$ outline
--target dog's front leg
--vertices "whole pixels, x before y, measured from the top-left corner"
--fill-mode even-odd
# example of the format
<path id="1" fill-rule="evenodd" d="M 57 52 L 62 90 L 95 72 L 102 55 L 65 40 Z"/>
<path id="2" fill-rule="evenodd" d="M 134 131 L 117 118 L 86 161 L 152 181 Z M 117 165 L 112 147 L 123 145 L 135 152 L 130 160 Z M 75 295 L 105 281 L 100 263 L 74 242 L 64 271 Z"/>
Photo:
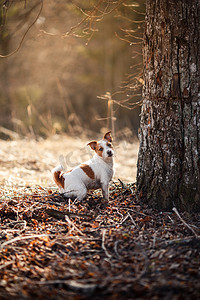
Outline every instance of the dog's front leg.
<path id="1" fill-rule="evenodd" d="M 109 199 L 109 185 L 104 183 L 102 183 L 102 188 L 103 198 L 108 201 Z"/>

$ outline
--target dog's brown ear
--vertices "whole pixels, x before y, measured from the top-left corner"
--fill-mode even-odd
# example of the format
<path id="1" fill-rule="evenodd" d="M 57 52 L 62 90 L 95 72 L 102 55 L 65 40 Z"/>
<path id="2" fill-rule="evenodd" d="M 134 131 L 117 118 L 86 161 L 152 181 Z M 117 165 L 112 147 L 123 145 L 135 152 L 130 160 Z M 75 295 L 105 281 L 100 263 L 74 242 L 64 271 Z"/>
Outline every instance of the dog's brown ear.
<path id="1" fill-rule="evenodd" d="M 112 140 L 111 131 L 109 131 L 104 135 L 104 139 L 110 142 L 112 142 Z"/>
<path id="2" fill-rule="evenodd" d="M 97 145 L 97 141 L 91 141 L 93 142 L 88 142 L 90 143 L 86 144 L 90 146 L 92 150 L 96 150 Z"/>

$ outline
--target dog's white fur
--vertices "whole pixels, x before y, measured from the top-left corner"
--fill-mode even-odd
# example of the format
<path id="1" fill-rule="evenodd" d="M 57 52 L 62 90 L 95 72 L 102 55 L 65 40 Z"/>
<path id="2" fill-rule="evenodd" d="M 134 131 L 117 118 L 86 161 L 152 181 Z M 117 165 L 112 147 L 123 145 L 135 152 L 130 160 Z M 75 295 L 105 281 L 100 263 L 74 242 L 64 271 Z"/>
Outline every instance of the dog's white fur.
<path id="1" fill-rule="evenodd" d="M 113 174 L 113 157 L 114 153 L 112 147 L 112 138 L 110 130 L 104 136 L 102 140 L 98 141 L 93 141 L 87 144 L 96 152 L 91 159 L 76 167 L 72 170 L 66 173 L 63 172 L 63 167 L 60 165 L 53 169 L 52 171 L 55 182 L 58 186 L 59 192 L 64 194 L 68 198 L 76 198 L 79 200 L 83 200 L 86 196 L 88 190 L 101 188 L 103 195 L 104 199 L 109 200 L 109 183 L 112 178 Z"/>

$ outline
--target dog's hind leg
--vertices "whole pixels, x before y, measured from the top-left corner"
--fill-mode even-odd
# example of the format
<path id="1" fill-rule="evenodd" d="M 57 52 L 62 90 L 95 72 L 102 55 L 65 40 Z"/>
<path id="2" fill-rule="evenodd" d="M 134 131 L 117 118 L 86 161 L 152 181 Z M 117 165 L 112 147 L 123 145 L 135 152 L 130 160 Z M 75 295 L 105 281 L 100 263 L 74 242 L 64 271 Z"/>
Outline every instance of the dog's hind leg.
<path id="1" fill-rule="evenodd" d="M 76 195 L 76 197 L 78 201 L 81 201 L 86 198 L 87 194 L 87 190 L 85 186 L 81 186 L 79 190 Z"/>
<path id="2" fill-rule="evenodd" d="M 69 198 L 73 200 L 76 199 L 79 201 L 83 200 L 86 196 L 87 194 L 87 190 L 85 186 L 83 185 L 84 186 L 79 186 L 79 188 L 77 191 L 74 186 L 72 187 L 73 186 L 68 186 L 67 190 L 65 190 L 63 194 L 64 198 L 69 199 Z"/>

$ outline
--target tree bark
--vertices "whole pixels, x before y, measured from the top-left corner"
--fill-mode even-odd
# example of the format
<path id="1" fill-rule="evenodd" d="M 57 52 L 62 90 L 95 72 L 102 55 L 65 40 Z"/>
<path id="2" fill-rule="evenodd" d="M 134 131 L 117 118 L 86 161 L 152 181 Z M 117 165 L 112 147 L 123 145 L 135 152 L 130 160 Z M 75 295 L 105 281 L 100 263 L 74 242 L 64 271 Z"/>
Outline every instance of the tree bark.
<path id="1" fill-rule="evenodd" d="M 181 210 L 194 211 L 200 211 L 200 0 L 147 0 L 146 7 L 146 23 L 144 35 L 144 77 L 143 100 L 139 137 L 140 141 L 140 148 L 138 158 L 137 186 L 139 192 L 143 193 L 144 197 L 150 205 L 163 210 L 168 210 L 175 206 Z"/>

